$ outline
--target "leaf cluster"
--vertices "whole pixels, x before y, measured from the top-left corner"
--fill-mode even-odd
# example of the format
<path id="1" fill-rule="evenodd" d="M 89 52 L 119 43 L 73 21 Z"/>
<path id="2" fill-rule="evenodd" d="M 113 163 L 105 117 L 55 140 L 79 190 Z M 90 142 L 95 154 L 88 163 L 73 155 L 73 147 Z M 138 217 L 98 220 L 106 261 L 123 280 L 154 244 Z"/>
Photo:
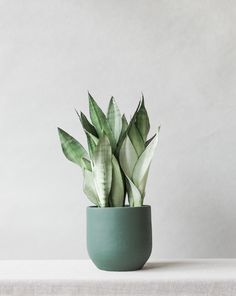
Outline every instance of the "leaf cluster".
<path id="1" fill-rule="evenodd" d="M 130 206 L 142 206 L 145 194 L 146 183 L 151 162 L 158 141 L 159 127 L 156 134 L 148 139 L 148 135 L 150 128 L 150 123 L 143 96 L 129 123 L 124 114 L 122 115 L 114 98 L 110 99 L 108 109 L 106 115 L 102 110 L 89 92 L 88 96 L 90 120 L 83 112 L 76 111 L 87 138 L 88 151 L 74 138 L 62 129 L 58 127 L 59 136 L 62 150 L 67 159 L 78 165 L 82 168 L 84 180 L 83 188 L 84 192 L 90 201 L 95 205 L 99 207 L 121 207 L 125 205 L 126 192 L 128 196 L 128 201 Z"/>

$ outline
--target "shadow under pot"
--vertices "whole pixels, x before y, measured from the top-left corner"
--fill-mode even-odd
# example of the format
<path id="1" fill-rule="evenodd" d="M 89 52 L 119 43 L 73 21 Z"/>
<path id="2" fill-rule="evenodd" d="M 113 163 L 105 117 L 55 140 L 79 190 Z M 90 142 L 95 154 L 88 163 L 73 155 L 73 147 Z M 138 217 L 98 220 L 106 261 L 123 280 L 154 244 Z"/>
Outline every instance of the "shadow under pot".
<path id="1" fill-rule="evenodd" d="M 105 207 L 107 208 L 91 207 L 87 207 L 87 247 L 89 255 L 94 264 L 100 269 L 110 271 L 131 271 L 141 269 L 149 258 L 152 250 L 152 237 L 151 214 L 151 207 L 147 205 L 140 207 Z"/>

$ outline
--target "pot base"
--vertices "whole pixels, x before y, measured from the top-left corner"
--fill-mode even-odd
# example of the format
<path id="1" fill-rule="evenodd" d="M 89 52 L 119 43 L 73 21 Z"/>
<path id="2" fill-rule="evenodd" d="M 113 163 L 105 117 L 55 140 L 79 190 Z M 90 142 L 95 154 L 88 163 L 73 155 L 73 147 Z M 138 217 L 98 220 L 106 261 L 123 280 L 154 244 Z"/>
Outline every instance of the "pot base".
<path id="1" fill-rule="evenodd" d="M 112 266 L 106 267 L 102 266 L 104 267 L 99 266 L 94 262 L 93 262 L 95 266 L 99 269 L 104 271 L 117 272 L 127 272 L 140 270 L 145 266 L 143 265 L 142 265 L 138 267 L 124 268 L 126 269 L 122 268 L 121 269 L 119 268 L 116 269 L 113 265 L 113 268 Z"/>

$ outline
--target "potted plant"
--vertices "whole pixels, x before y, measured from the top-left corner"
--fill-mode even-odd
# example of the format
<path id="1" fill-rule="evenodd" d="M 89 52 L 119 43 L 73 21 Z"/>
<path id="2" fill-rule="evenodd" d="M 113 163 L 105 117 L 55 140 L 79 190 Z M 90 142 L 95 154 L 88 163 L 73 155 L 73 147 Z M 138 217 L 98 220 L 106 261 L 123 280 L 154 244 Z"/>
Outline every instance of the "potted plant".
<path id="1" fill-rule="evenodd" d="M 90 258 L 100 270 L 124 271 L 141 269 L 148 259 L 151 253 L 152 245 L 151 212 L 151 207 L 144 204 L 145 189 L 150 165 L 158 140 L 159 128 L 156 134 L 148 139 L 150 126 L 148 114 L 145 107 L 143 96 L 129 123 L 124 115 L 122 116 L 113 96 L 110 101 L 107 114 L 104 113 L 89 93 L 89 109 L 91 122 L 83 112 L 77 113 L 87 138 L 88 151 L 75 139 L 62 129 L 58 128 L 61 145 L 64 155 L 82 168 L 84 181 L 83 190 L 87 197 L 95 205 L 87 208 L 87 247 Z M 125 202 L 127 192 L 128 198 L 128 206 Z"/>

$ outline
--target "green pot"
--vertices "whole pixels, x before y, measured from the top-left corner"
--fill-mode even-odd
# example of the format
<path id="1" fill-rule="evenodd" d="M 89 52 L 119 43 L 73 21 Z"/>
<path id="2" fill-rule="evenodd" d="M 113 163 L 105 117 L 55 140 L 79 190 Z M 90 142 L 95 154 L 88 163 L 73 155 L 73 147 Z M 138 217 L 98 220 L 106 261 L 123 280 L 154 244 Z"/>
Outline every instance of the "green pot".
<path id="1" fill-rule="evenodd" d="M 87 247 L 90 258 L 99 269 L 111 271 L 129 271 L 141 269 L 150 256 L 152 248 L 151 206 L 133 207 L 126 207 L 108 207 L 104 208 L 92 207 L 87 207 Z"/>

